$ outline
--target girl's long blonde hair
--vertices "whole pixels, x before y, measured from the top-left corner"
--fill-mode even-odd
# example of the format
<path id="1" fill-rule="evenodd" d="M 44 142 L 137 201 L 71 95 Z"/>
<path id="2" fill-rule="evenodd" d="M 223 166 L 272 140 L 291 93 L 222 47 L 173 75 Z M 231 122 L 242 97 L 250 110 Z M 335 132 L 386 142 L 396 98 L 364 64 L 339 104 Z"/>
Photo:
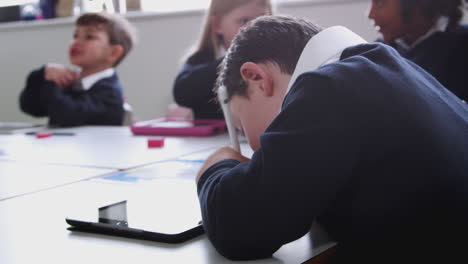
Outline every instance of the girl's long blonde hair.
<path id="1" fill-rule="evenodd" d="M 273 12 L 272 7 L 271 0 L 211 0 L 210 6 L 209 6 L 207 14 L 206 14 L 201 36 L 197 45 L 191 50 L 190 55 L 203 50 L 209 51 L 213 57 L 213 59 L 219 56 L 222 45 L 222 43 L 215 33 L 213 33 L 211 29 L 211 21 L 212 17 L 221 17 L 238 7 L 253 1 L 258 1 L 266 6 L 267 6 L 270 16 Z"/>

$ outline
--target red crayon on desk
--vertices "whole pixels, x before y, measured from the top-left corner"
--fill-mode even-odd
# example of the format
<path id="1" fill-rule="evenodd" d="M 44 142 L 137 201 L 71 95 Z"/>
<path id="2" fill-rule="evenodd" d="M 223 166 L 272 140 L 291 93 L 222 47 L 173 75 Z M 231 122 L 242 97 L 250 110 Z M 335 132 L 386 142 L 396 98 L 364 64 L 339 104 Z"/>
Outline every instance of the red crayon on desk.
<path id="1" fill-rule="evenodd" d="M 36 138 L 44 138 L 52 136 L 52 133 L 48 132 L 40 132 L 42 133 L 37 133 L 35 134 Z"/>
<path id="2" fill-rule="evenodd" d="M 163 147 L 164 145 L 164 138 L 160 138 L 156 139 L 148 139 L 147 142 L 148 148 L 156 148 Z"/>

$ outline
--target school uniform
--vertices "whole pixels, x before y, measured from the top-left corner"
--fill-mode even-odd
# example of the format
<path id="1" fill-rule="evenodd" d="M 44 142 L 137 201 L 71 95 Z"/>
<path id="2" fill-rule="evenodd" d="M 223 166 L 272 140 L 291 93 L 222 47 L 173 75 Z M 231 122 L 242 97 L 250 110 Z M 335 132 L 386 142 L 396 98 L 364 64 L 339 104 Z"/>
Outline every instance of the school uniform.
<path id="1" fill-rule="evenodd" d="M 451 93 L 422 68 L 398 55 L 394 49 L 380 43 L 354 45 L 355 41 L 348 41 L 340 29 L 336 35 L 333 27 L 325 30 L 313 37 L 302 54 L 279 113 L 260 138 L 261 146 L 253 155 L 250 162 L 239 163 L 235 160 L 223 160 L 213 165 L 204 172 L 198 181 L 198 192 L 205 231 L 216 249 L 223 255 L 231 259 L 252 259 L 269 257 L 283 245 L 305 235 L 315 220 L 339 245 L 334 263 L 430 263 L 447 255 L 447 260 L 456 255 L 460 264 L 468 260 L 456 242 L 466 239 L 468 216 L 468 106 Z"/>
<path id="2" fill-rule="evenodd" d="M 209 51 L 200 51 L 190 57 L 176 77 L 173 88 L 173 94 L 175 102 L 179 105 L 190 108 L 193 110 L 196 119 L 224 119 L 222 111 L 216 99 L 216 96 L 213 90 L 217 76 L 217 68 L 223 58 L 216 59 L 215 60 Z"/>
<path id="3" fill-rule="evenodd" d="M 122 87 L 115 70 L 111 68 L 98 73 L 93 74 L 82 79 L 70 86 L 63 89 L 59 87 L 53 82 L 44 79 L 44 67 L 39 69 L 32 71 L 27 78 L 26 86 L 20 95 L 20 107 L 22 111 L 36 117 L 49 117 L 49 125 L 62 127 L 86 125 L 122 125 L 124 115 Z"/>
<path id="4" fill-rule="evenodd" d="M 464 101 L 468 102 L 468 25 L 462 25 L 452 29 L 447 28 L 448 20 L 443 16 L 428 33 L 411 45 L 407 45 L 403 40 L 399 39 L 389 44 L 399 51 L 402 56 L 411 60 L 416 63 L 430 73 L 447 88 Z"/>

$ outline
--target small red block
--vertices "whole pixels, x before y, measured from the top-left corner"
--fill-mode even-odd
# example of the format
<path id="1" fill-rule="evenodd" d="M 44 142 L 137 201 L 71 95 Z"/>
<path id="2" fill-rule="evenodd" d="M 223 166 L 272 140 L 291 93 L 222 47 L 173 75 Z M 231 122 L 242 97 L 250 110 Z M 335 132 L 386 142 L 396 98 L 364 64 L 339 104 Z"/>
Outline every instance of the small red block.
<path id="1" fill-rule="evenodd" d="M 147 144 L 148 144 L 148 148 L 156 148 L 163 147 L 164 145 L 164 138 L 159 138 L 157 139 L 148 139 Z"/>
<path id="2" fill-rule="evenodd" d="M 35 134 L 36 138 L 44 138 L 52 136 L 52 133 L 48 132 L 40 132 L 42 133 L 37 133 Z"/>

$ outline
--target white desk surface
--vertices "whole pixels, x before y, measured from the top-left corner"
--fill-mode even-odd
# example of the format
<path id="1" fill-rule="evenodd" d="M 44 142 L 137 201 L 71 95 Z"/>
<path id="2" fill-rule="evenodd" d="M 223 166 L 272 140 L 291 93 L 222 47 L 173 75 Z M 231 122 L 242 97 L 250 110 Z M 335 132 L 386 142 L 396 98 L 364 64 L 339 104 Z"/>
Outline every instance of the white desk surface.
<path id="1" fill-rule="evenodd" d="M 45 164 L 30 162 L 4 161 L 0 161 L 0 201 L 20 195 L 43 190 L 97 176 L 112 172 L 114 170 L 92 168 L 78 167 L 57 165 Z"/>
<path id="2" fill-rule="evenodd" d="M 0 160 L 33 161 L 47 163 L 114 169 L 127 169 L 166 160 L 201 151 L 212 150 L 224 145 L 229 145 L 229 136 L 225 134 L 209 137 L 165 137 L 165 145 L 161 148 L 147 148 L 147 138 L 156 138 L 149 136 L 134 136 L 128 127 L 92 126 L 85 126 L 75 128 L 57 129 L 53 131 L 74 132 L 75 136 L 55 136 L 39 139 L 34 136 L 21 134 L 5 135 L 0 135 Z"/>
<path id="3" fill-rule="evenodd" d="M 153 172 L 163 182 L 170 182 L 171 167 L 158 162 L 172 159 L 193 160 L 204 159 L 218 147 L 229 144 L 228 134 L 202 138 L 166 137 L 165 146 L 160 149 L 148 149 L 146 143 L 147 137 L 133 136 L 127 127 L 81 127 L 57 130 L 75 132 L 76 136 L 53 136 L 49 138 L 40 139 L 22 134 L 0 135 L 0 264 L 19 263 L 142 263 L 232 263 L 218 254 L 205 235 L 181 244 L 175 245 L 93 234 L 68 231 L 65 218 L 77 210 L 94 208 L 114 202 L 126 194 L 130 183 L 113 184 L 97 179 L 84 180 L 100 175 L 108 175 L 112 171 L 123 170 L 123 174 L 129 172 L 128 168 L 139 167 L 131 171 L 140 172 L 143 164 L 163 165 Z M 241 263 L 301 263 L 320 253 L 334 244 L 318 229 L 313 228 L 311 232 L 298 240 L 285 245 L 274 254 L 272 258 Z M 154 188 L 154 194 L 181 191 L 188 195 L 193 195 L 196 202 L 196 187 L 192 176 L 186 176 L 181 178 L 189 183 L 180 186 L 172 187 L 159 183 L 145 184 L 145 188 Z M 177 205 L 177 199 L 157 198 L 148 200 L 148 206 L 160 207 L 162 202 L 170 200 Z M 244 155 L 249 157 L 252 152 L 244 142 L 242 147 Z M 191 212 L 199 213 L 199 208 L 193 205 L 196 210 Z M 47 175 L 40 178 L 39 174 Z M 1 200 L 1 197 L 11 198 Z"/>
<path id="4" fill-rule="evenodd" d="M 199 237 L 184 243 L 175 245 L 102 235 L 68 231 L 65 217 L 74 210 L 80 210 L 85 207 L 94 208 L 114 202 L 122 195 L 122 185 L 108 184 L 94 180 L 89 180 L 60 187 L 45 191 L 18 197 L 0 202 L 0 263 L 4 264 L 19 263 L 133 263 L 143 264 L 148 263 L 190 263 L 194 264 L 219 263 L 232 263 L 227 259 L 221 256 L 214 248 L 205 235 Z M 285 245 L 270 258 L 254 261 L 247 261 L 241 263 L 302 263 L 334 244 L 323 238 L 319 230 L 314 230 L 298 240 Z M 149 211 L 153 201 L 148 201 Z M 195 193 L 195 182 L 192 189 Z"/>

